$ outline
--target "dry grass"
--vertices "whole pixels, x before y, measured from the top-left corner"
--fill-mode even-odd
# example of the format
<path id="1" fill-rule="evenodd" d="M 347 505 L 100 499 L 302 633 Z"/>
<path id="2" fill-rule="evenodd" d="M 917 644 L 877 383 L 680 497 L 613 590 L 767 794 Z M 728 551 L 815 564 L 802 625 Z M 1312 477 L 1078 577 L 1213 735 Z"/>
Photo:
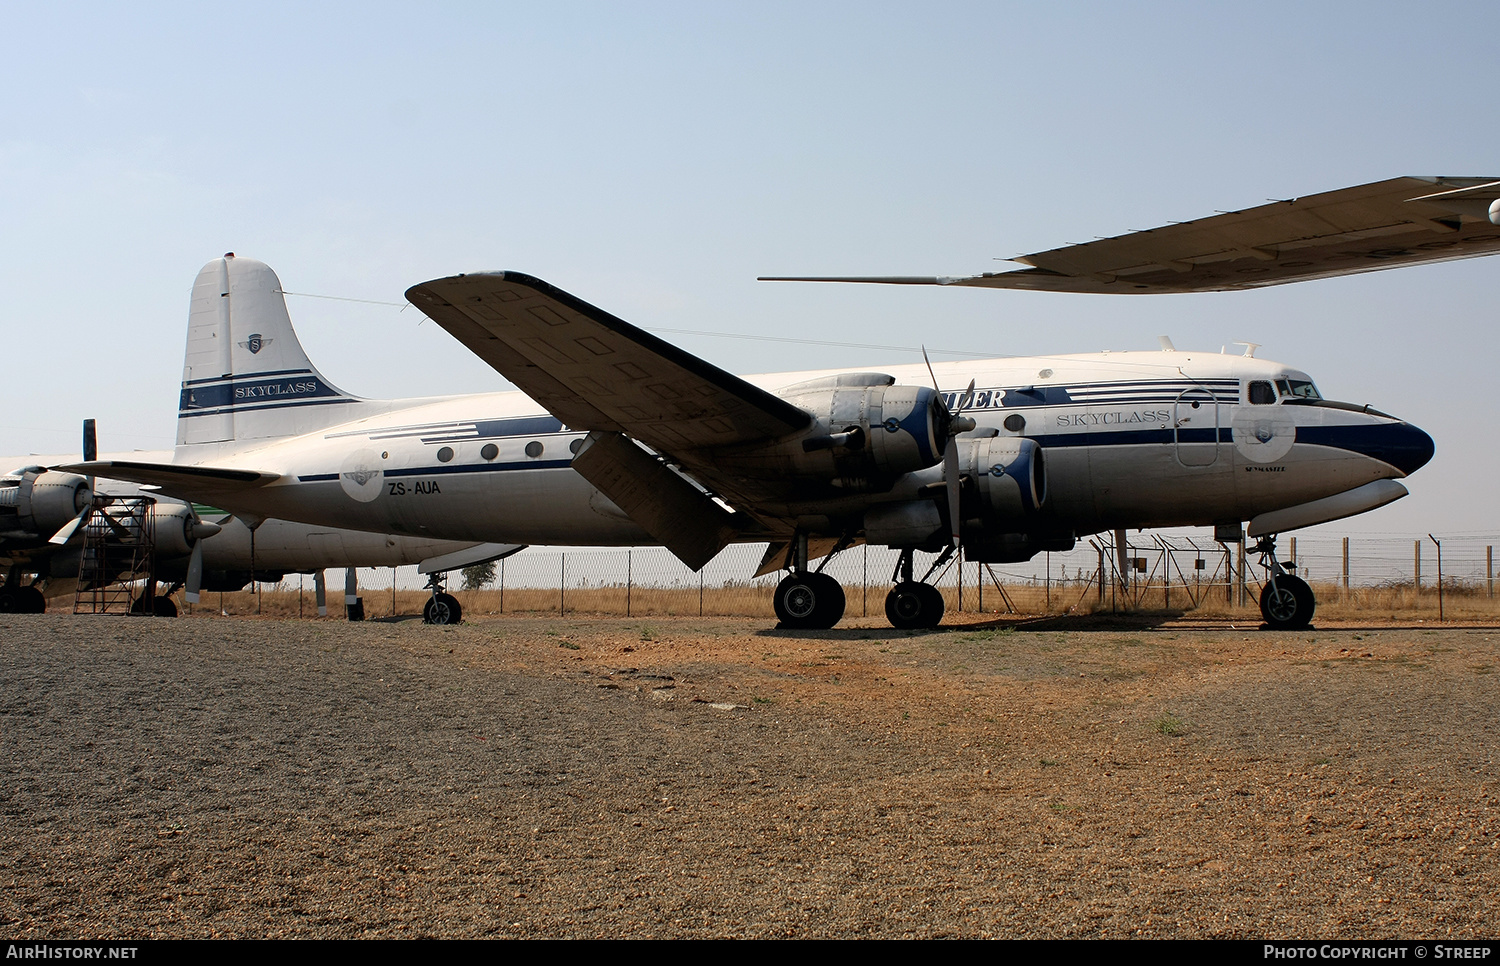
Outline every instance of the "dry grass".
<path id="1" fill-rule="evenodd" d="M 559 590 L 554 588 L 454 591 L 467 616 L 492 616 L 508 613 L 546 614 L 555 613 L 630 616 L 745 616 L 772 619 L 771 586 L 767 585 L 670 589 L 612 586 Z M 1102 602 L 1095 587 L 1074 583 L 1055 583 L 1051 588 L 1030 583 L 1004 585 L 1004 596 L 991 584 L 980 594 L 972 584 L 962 588 L 962 608 L 956 587 L 942 588 L 950 613 L 1085 614 L 1119 611 L 1187 611 L 1199 616 L 1258 620 L 1258 585 L 1247 586 L 1248 605 L 1240 607 L 1226 603 L 1224 587 L 1204 588 L 1192 595 L 1179 585 L 1164 595 L 1159 583 L 1137 594 L 1134 603 L 1107 589 Z M 1435 586 L 1419 591 L 1409 585 L 1344 589 L 1336 584 L 1314 584 L 1320 617 L 1339 620 L 1438 619 L 1439 603 Z M 283 617 L 316 617 L 312 590 L 266 588 L 259 596 L 248 591 L 205 595 L 196 612 Z M 1500 601 L 1487 596 L 1483 587 L 1444 587 L 1443 615 L 1446 620 L 1500 620 Z M 398 590 L 393 598 L 389 588 L 371 588 L 362 592 L 367 620 L 420 614 L 428 595 L 424 590 Z M 847 617 L 883 616 L 885 586 L 847 586 Z M 329 594 L 331 616 L 343 618 L 342 594 Z"/>

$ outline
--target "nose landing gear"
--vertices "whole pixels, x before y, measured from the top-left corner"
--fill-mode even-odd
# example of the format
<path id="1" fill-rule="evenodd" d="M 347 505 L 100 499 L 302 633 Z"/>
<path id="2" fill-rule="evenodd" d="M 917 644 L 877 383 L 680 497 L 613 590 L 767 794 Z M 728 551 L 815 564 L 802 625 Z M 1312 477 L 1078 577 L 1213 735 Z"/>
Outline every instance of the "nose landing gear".
<path id="1" fill-rule="evenodd" d="M 1316 605 L 1315 595 L 1309 585 L 1303 580 L 1285 571 L 1276 559 L 1275 535 L 1268 535 L 1260 540 L 1251 552 L 1262 555 L 1262 565 L 1270 575 L 1260 597 L 1260 607 L 1263 618 L 1270 628 L 1280 630 L 1305 628 L 1310 625 Z"/>
<path id="2" fill-rule="evenodd" d="M 462 619 L 462 609 L 458 600 L 444 591 L 444 574 L 433 573 L 429 579 L 428 587 L 432 592 L 423 609 L 423 623 L 437 625 L 451 625 L 460 623 Z"/>

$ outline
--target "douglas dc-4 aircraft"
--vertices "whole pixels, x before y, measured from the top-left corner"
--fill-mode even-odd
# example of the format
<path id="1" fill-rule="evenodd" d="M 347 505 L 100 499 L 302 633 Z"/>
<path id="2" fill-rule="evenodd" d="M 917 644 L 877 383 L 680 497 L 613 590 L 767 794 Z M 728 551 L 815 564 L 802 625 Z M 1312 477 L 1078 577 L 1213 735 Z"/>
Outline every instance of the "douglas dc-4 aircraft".
<path id="1" fill-rule="evenodd" d="M 1258 357 L 1181 351 L 1121 352 L 737 377 L 537 278 L 512 272 L 459 275 L 413 286 L 407 299 L 523 391 L 385 402 L 356 398 L 332 386 L 314 369 L 293 332 L 276 275 L 260 262 L 228 256 L 205 265 L 193 288 L 175 456 L 171 462 L 92 461 L 63 470 L 131 480 L 254 519 L 274 517 L 377 532 L 520 544 L 663 545 L 696 569 L 733 541 L 770 544 L 759 573 L 786 570 L 774 597 L 783 626 L 826 629 L 842 618 L 844 591 L 813 562 L 861 542 L 896 548 L 900 561 L 885 609 L 895 627 L 934 627 L 942 617 L 943 598 L 913 570 L 915 552 L 939 554 L 928 576 L 961 545 L 969 560 L 1006 563 L 1072 547 L 1080 535 L 1120 528 L 1207 526 L 1238 536 L 1245 520 L 1269 574 L 1260 605 L 1269 625 L 1307 625 L 1315 604 L 1309 587 L 1275 563 L 1274 535 L 1373 509 L 1408 493 L 1399 481 L 1429 461 L 1434 442 L 1418 428 L 1369 407 L 1324 400 L 1306 372 Z M 824 279 L 1113 293 L 1220 292 L 1500 251 L 1500 180 L 1399 178 L 1026 256 L 1021 270 L 963 278 Z"/>

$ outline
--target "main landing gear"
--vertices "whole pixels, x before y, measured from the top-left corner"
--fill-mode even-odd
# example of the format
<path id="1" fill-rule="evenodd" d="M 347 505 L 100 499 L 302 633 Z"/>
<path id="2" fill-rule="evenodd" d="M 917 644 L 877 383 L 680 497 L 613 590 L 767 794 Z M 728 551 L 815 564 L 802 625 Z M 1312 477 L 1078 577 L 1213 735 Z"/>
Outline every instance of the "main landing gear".
<path id="1" fill-rule="evenodd" d="M 924 581 L 953 554 L 950 546 L 935 561 L 922 581 L 913 580 L 913 549 L 908 548 L 901 551 L 893 581 L 897 581 L 896 586 L 887 595 L 885 606 L 887 617 L 892 626 L 899 629 L 924 629 L 938 626 L 944 614 L 945 602 L 937 588 Z"/>
<path id="2" fill-rule="evenodd" d="M 1310 625 L 1316 605 L 1315 594 L 1306 582 L 1284 570 L 1276 559 L 1275 536 L 1271 534 L 1261 539 L 1251 552 L 1262 555 L 1262 566 L 1270 573 L 1260 598 L 1260 607 L 1263 618 L 1270 628 L 1279 630 L 1304 628 Z"/>
<path id="3" fill-rule="evenodd" d="M 424 623 L 436 625 L 451 625 L 460 623 L 462 619 L 462 609 L 458 600 L 444 591 L 444 574 L 431 574 L 427 587 L 433 592 L 422 610 Z"/>
<path id="4" fill-rule="evenodd" d="M 846 603 L 845 592 L 836 579 L 826 574 L 807 570 L 806 537 L 799 536 L 794 545 L 796 557 L 792 573 L 781 580 L 774 593 L 773 604 L 781 629 L 827 629 L 835 626 L 844 614 Z M 950 546 L 941 553 L 920 582 L 913 578 L 913 549 L 902 549 L 893 578 L 895 586 L 886 596 L 885 611 L 890 624 L 897 629 L 924 629 L 938 626 L 944 614 L 945 603 L 940 591 L 925 581 L 950 558 L 954 551 Z"/>
<path id="5" fill-rule="evenodd" d="M 0 586 L 0 613 L 44 613 L 46 609 L 46 600 L 42 592 L 34 586 L 23 585 L 16 581 L 10 581 Z"/>
<path id="6" fill-rule="evenodd" d="M 827 629 L 835 626 L 844 614 L 846 603 L 844 591 L 836 579 L 819 571 L 808 571 L 807 537 L 799 533 L 793 543 L 795 558 L 793 572 L 781 580 L 774 592 L 773 605 L 780 627 L 790 629 Z M 832 553 L 824 560 L 832 559 Z"/>

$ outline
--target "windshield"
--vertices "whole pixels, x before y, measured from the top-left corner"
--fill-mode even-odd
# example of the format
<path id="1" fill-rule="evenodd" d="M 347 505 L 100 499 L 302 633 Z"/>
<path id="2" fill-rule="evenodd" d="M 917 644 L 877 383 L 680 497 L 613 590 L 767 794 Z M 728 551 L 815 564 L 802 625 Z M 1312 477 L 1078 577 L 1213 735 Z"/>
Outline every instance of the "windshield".
<path id="1" fill-rule="evenodd" d="M 1281 397 L 1303 399 L 1318 400 L 1322 398 L 1313 383 L 1309 380 L 1286 378 L 1276 379 L 1276 384 Z"/>

